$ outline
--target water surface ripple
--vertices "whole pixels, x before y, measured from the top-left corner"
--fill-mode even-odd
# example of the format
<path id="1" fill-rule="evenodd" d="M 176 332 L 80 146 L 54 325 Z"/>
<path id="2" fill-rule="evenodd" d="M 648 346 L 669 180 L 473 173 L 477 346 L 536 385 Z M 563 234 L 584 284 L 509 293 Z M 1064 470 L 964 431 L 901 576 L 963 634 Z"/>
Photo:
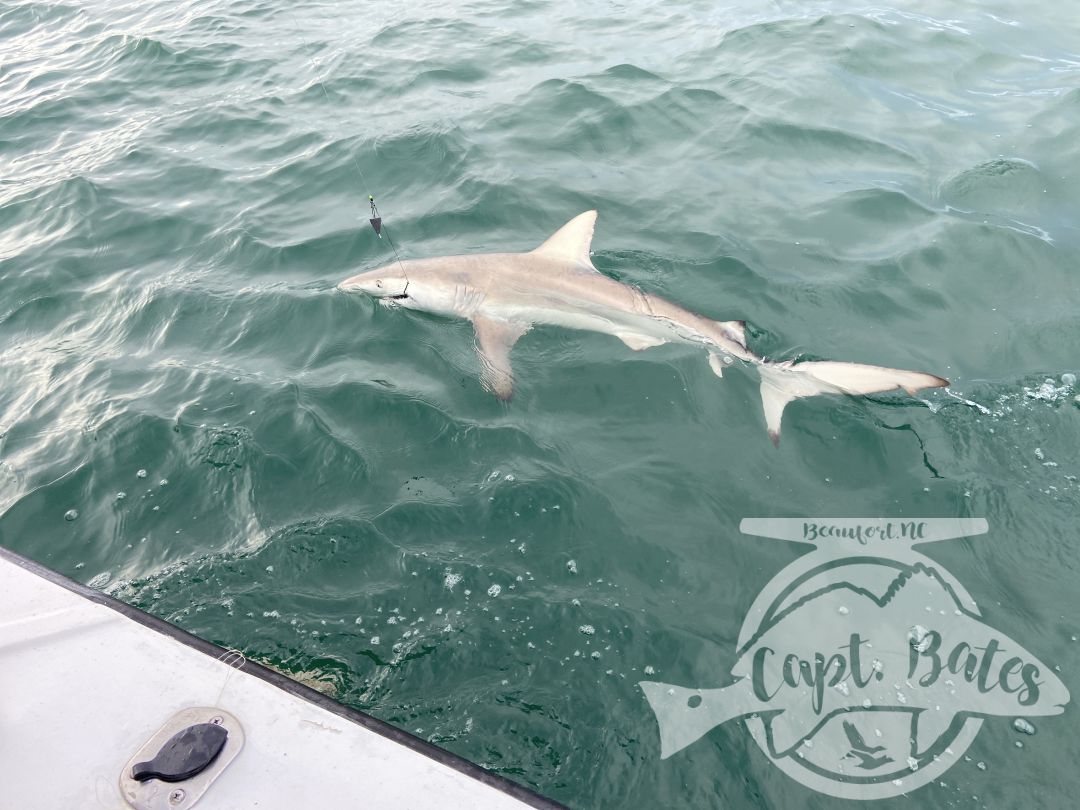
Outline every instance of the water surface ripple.
<path id="1" fill-rule="evenodd" d="M 1050 2 L 687 2 L 504 0 L 378 4 L 264 0 L 77 3 L 3 0 L 0 4 L 0 543 L 252 657 L 575 807 L 841 807 L 787 778 L 760 753 L 740 723 L 727 724 L 671 760 L 660 761 L 656 724 L 636 684 L 647 666 L 664 682 L 725 685 L 742 619 L 757 592 L 802 550 L 737 534 L 741 517 L 777 515 L 986 516 L 991 535 L 929 550 L 974 594 L 990 624 L 1039 653 L 1080 696 L 1076 525 L 1080 447 L 1079 368 L 1080 16 Z M 339 279 L 389 260 L 365 222 L 366 194 L 374 193 L 404 257 L 531 248 L 580 210 L 600 209 L 594 261 L 604 273 L 717 318 L 747 318 L 756 349 L 771 356 L 846 359 L 943 373 L 960 396 L 801 402 L 789 408 L 779 450 L 765 438 L 755 375 L 735 370 L 717 381 L 699 352 L 670 346 L 635 354 L 611 338 L 538 327 L 516 346 L 517 396 L 506 406 L 481 390 L 468 325 L 380 307 L 334 290 Z M 1072 807 L 1080 748 L 1070 710 L 1016 747 L 1009 722 L 988 723 L 963 761 L 938 782 L 884 807 Z"/>

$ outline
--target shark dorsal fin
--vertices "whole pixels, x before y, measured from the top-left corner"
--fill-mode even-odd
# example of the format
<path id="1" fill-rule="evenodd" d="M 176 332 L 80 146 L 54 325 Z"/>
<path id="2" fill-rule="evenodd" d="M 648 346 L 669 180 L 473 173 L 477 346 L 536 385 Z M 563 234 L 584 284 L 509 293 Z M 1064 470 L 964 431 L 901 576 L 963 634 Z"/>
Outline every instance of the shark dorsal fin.
<path id="1" fill-rule="evenodd" d="M 583 213 L 571 220 L 556 232 L 533 252 L 574 261 L 589 269 L 594 269 L 589 255 L 597 214 L 594 209 Z"/>

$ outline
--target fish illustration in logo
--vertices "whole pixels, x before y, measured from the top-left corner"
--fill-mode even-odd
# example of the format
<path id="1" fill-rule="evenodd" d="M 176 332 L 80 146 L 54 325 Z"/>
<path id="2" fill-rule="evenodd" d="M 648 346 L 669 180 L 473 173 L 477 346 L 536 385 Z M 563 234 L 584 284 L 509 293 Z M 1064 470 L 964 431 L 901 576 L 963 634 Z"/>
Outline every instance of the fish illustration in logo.
<path id="1" fill-rule="evenodd" d="M 658 721 L 662 758 L 670 757 L 726 722 L 742 718 L 766 754 L 789 773 L 814 788 L 850 798 L 877 798 L 911 789 L 901 781 L 917 772 L 922 781 L 947 768 L 974 738 L 983 718 L 1051 716 L 1063 713 L 1070 695 L 1058 676 L 1024 646 L 986 624 L 962 586 L 930 560 L 912 549 L 913 541 L 901 542 L 845 538 L 822 545 L 780 573 L 759 597 L 745 623 L 730 685 L 701 690 L 648 680 L 639 683 Z"/>
<path id="2" fill-rule="evenodd" d="M 837 714 L 870 709 L 911 713 L 911 739 L 936 742 L 961 714 L 984 716 L 1040 716 L 1061 714 L 1069 694 L 1057 676 L 1018 643 L 1008 639 L 958 607 L 936 572 L 919 564 L 897 576 L 881 599 L 846 583 L 829 586 L 802 599 L 773 618 L 769 626 L 754 636 L 731 671 L 738 682 L 718 689 L 689 689 L 656 682 L 640 683 L 660 723 L 662 759 L 674 754 L 723 722 L 754 713 L 766 719 L 769 741 L 773 756 L 787 756 Z M 913 624 L 912 616 L 929 625 Z M 911 751 L 916 759 L 927 752 Z"/>

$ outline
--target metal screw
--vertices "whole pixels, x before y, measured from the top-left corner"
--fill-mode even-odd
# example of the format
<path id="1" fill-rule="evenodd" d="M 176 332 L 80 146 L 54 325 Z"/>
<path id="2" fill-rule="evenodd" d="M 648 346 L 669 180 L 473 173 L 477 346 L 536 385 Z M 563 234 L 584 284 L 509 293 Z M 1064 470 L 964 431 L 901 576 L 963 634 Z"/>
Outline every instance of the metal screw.
<path id="1" fill-rule="evenodd" d="M 184 800 L 185 796 L 185 791 L 181 789 L 176 789 L 170 793 L 169 798 L 170 803 L 175 804 L 179 804 Z"/>
<path id="2" fill-rule="evenodd" d="M 223 722 L 223 718 L 220 716 L 214 716 L 208 721 L 212 724 L 217 725 L 221 725 Z"/>

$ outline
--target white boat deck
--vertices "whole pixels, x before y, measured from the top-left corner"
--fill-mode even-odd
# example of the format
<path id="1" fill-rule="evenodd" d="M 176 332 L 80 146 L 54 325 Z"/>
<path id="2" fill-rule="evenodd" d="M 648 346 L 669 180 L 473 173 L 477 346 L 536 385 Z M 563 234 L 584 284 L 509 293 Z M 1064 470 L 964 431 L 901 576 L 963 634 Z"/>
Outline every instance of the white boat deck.
<path id="1" fill-rule="evenodd" d="M 128 806 L 120 795 L 119 780 L 124 764 L 175 712 L 191 706 L 216 706 L 238 717 L 246 739 L 242 750 L 197 803 L 198 810 L 373 808 L 399 810 L 439 807 L 490 810 L 560 807 L 506 780 L 249 662 L 237 670 L 217 658 L 223 651 L 184 632 L 0 549 L 0 807 L 22 810 L 97 809 L 122 810 Z"/>

